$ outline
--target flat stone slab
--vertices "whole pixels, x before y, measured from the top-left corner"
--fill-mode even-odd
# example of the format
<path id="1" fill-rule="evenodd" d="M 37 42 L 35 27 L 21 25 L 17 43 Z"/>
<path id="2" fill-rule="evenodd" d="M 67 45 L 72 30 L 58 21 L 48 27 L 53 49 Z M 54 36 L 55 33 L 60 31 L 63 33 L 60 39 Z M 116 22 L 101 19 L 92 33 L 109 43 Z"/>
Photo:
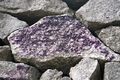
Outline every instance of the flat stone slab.
<path id="1" fill-rule="evenodd" d="M 81 17 L 88 22 L 89 27 L 92 29 L 98 29 L 102 27 L 106 27 L 103 25 L 108 24 L 112 24 L 117 22 L 118 25 L 120 23 L 116 21 L 120 21 L 120 0 L 108 0 L 110 1 L 104 0 L 96 0 L 98 1 L 94 0 L 90 0 L 76 12 L 76 16 L 79 18 Z"/>
<path id="2" fill-rule="evenodd" d="M 5 12 L 10 13 L 16 16 L 19 16 L 23 18 L 28 18 L 28 19 L 32 18 L 36 17 L 34 18 L 39 18 L 49 15 L 63 14 L 66 13 L 73 13 L 68 7 L 66 3 L 61 0 L 8 0 L 10 1 L 5 0 L 1 0 L 0 3 L 0 10 L 1 12 Z"/>
<path id="3" fill-rule="evenodd" d="M 100 31 L 99 35 L 98 35 L 101 40 L 109 47 L 113 50 L 118 53 L 120 53 L 120 26 L 111 26 L 106 28 L 105 28 Z"/>
<path id="4" fill-rule="evenodd" d="M 4 39 L 12 32 L 17 29 L 22 28 L 28 26 L 28 24 L 27 23 L 16 18 L 8 14 L 0 13 L 0 39 Z"/>
<path id="5" fill-rule="evenodd" d="M 42 18 L 42 19 L 33 25 L 29 27 L 17 30 L 9 35 L 8 39 L 10 43 L 12 51 L 13 54 L 16 60 L 20 62 L 29 63 L 36 66 L 40 69 L 42 70 L 50 68 L 57 69 L 59 70 L 67 68 L 69 71 L 70 66 L 74 66 L 72 65 L 76 63 L 82 58 L 80 57 L 90 57 L 106 61 L 120 61 L 120 55 L 116 54 L 102 43 L 100 40 L 93 36 L 89 30 L 80 22 L 72 17 L 67 15 L 59 15 L 57 16 L 50 16 Z M 61 70 L 64 71 L 66 70 Z"/>
<path id="6" fill-rule="evenodd" d="M 120 80 L 120 63 L 118 62 L 109 62 L 105 64 L 104 76 L 104 80 Z"/>
<path id="7" fill-rule="evenodd" d="M 72 80 L 68 77 L 62 77 L 63 73 L 62 71 L 59 71 L 55 69 L 49 69 L 45 71 L 42 75 L 40 79 L 41 80 Z"/>
<path id="8" fill-rule="evenodd" d="M 38 70 L 33 67 L 27 65 L 22 63 L 16 63 L 4 61 L 0 61 L 0 80 L 39 80 L 40 74 Z"/>
<path id="9" fill-rule="evenodd" d="M 0 46 L 0 61 L 12 61 L 13 60 L 13 56 L 11 50 L 9 46 Z"/>
<path id="10" fill-rule="evenodd" d="M 73 79 L 71 80 L 101 80 L 100 69 L 100 67 L 98 61 L 93 59 L 88 58 L 84 58 L 86 59 L 83 59 L 76 65 L 70 69 L 70 73 L 69 73 L 71 78 Z"/>

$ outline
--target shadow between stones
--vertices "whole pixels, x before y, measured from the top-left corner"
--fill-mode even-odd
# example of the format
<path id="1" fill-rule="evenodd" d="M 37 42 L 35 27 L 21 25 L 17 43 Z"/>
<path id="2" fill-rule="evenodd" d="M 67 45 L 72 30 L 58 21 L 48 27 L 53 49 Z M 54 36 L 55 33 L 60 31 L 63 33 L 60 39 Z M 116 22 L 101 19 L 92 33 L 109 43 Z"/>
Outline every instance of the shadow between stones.
<path id="1" fill-rule="evenodd" d="M 6 45 L 4 41 L 1 39 L 0 40 L 0 46 L 2 46 Z"/>
<path id="2" fill-rule="evenodd" d="M 61 0 L 65 2 L 66 2 L 66 3 L 70 9 L 74 10 L 75 11 L 76 11 L 82 6 L 90 0 Z"/>

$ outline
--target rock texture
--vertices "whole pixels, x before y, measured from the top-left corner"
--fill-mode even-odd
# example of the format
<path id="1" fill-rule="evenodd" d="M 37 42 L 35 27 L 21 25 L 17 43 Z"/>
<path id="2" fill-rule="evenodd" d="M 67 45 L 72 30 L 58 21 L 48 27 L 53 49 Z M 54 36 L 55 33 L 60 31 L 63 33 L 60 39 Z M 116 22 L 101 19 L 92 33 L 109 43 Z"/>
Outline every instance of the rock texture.
<path id="1" fill-rule="evenodd" d="M 70 11 L 66 3 L 61 0 L 1 0 L 0 3 L 0 11 L 9 13 L 15 15 L 20 16 L 24 18 L 32 18 L 30 17 L 35 18 L 33 19 L 40 17 L 38 18 L 43 17 L 49 15 L 61 14 L 70 12 Z"/>
<path id="2" fill-rule="evenodd" d="M 11 50 L 9 46 L 0 46 L 0 61 L 9 61 L 13 60 L 13 56 Z"/>
<path id="3" fill-rule="evenodd" d="M 90 57 L 99 59 L 107 61 L 120 61 L 120 55 L 116 54 L 108 48 L 98 39 L 93 36 L 90 32 L 82 23 L 70 16 L 66 15 L 61 15 L 57 16 L 50 16 L 42 18 L 42 19 L 33 25 L 29 27 L 17 30 L 9 35 L 8 39 L 10 43 L 12 51 L 13 54 L 16 60 L 20 62 L 29 63 L 36 66 L 37 67 L 42 70 L 47 70 L 45 69 L 51 68 L 61 70 L 65 72 L 72 66 L 81 59 L 81 55 L 83 57 Z"/>
<path id="4" fill-rule="evenodd" d="M 108 0 L 110 1 L 104 0 L 96 0 L 98 1 L 94 0 L 90 0 L 76 12 L 76 15 L 79 19 L 81 17 L 88 22 L 88 26 L 89 25 L 91 29 L 99 29 L 100 27 L 104 27 L 106 25 L 114 23 L 116 24 L 116 23 L 119 24 L 120 18 L 120 0 Z M 117 22 L 118 20 L 118 23 Z"/>
<path id="5" fill-rule="evenodd" d="M 70 69 L 70 77 L 74 80 L 101 80 L 100 77 L 101 77 L 100 74 L 100 69 L 99 64 L 97 60 L 95 60 L 88 58 L 84 58 L 86 59 L 83 59 L 75 66 Z"/>
<path id="6" fill-rule="evenodd" d="M 66 2 L 69 7 L 70 8 L 76 11 L 77 10 L 87 2 L 89 0 L 64 0 L 62 1 Z"/>
<path id="7" fill-rule="evenodd" d="M 59 71 L 55 69 L 53 70 L 49 69 L 43 73 L 40 79 L 41 80 L 60 80 L 62 77 L 63 72 Z"/>
<path id="8" fill-rule="evenodd" d="M 105 70 L 104 73 L 105 71 L 104 76 L 104 80 L 120 80 L 120 63 L 118 62 L 109 62 L 105 64 Z"/>
<path id="9" fill-rule="evenodd" d="M 28 24 L 26 22 L 18 20 L 17 18 L 11 16 L 11 15 L 0 13 L 0 37 L 1 39 L 5 39 L 10 33 L 17 29 L 22 28 L 28 26 Z"/>
<path id="10" fill-rule="evenodd" d="M 113 50 L 116 52 L 120 53 L 120 26 L 112 26 L 105 28 L 101 30 L 99 34 L 99 38 L 108 46 Z"/>
<path id="11" fill-rule="evenodd" d="M 38 73 L 40 72 L 36 71 L 38 70 L 30 66 L 26 65 L 22 63 L 15 63 L 3 61 L 0 61 L 0 80 L 38 80 L 40 74 Z"/>

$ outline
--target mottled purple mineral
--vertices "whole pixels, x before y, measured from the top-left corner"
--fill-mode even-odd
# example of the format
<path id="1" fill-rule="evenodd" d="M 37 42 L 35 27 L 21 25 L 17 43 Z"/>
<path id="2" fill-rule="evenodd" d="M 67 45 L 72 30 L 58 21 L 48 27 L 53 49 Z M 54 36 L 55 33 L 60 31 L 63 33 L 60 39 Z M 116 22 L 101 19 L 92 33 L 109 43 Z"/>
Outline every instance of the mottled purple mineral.
<path id="1" fill-rule="evenodd" d="M 35 66 L 40 66 L 42 62 L 42 65 L 44 65 L 44 63 L 48 61 L 50 63 L 49 61 L 53 60 L 58 57 L 66 58 L 69 57 L 81 57 L 79 56 L 86 57 L 90 57 L 99 59 L 103 60 L 107 60 L 112 61 L 112 60 L 119 61 L 120 59 L 119 55 L 117 54 L 116 54 L 104 45 L 100 40 L 93 36 L 89 30 L 80 22 L 72 17 L 67 15 L 61 15 L 59 16 L 48 16 L 43 18 L 39 21 L 33 25 L 29 27 L 18 30 L 10 34 L 10 35 L 8 38 L 9 41 L 12 49 L 12 51 L 17 61 L 26 62 L 27 62 L 37 65 Z M 52 65 L 53 62 L 52 61 L 50 65 Z M 59 61 L 63 59 L 58 60 Z M 65 62 L 64 60 L 63 62 Z M 55 63 L 54 64 L 55 66 Z"/>

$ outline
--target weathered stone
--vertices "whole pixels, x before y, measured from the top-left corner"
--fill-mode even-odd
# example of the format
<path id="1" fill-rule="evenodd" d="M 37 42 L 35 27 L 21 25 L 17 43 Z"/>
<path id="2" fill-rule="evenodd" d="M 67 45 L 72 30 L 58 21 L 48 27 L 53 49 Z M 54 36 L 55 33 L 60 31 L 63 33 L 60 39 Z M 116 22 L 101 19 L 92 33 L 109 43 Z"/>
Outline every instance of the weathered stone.
<path id="1" fill-rule="evenodd" d="M 64 77 L 59 80 L 70 80 L 72 79 L 68 77 Z"/>
<path id="2" fill-rule="evenodd" d="M 13 56 L 9 46 L 0 46 L 0 61 L 9 61 L 13 60 Z"/>
<path id="3" fill-rule="evenodd" d="M 120 53 L 120 26 L 112 26 L 105 28 L 101 30 L 99 34 L 99 38 L 108 46 L 113 50 L 116 52 Z"/>
<path id="4" fill-rule="evenodd" d="M 67 72 L 71 66 L 79 61 L 81 57 L 90 57 L 99 59 L 107 61 L 120 61 L 120 55 L 116 54 L 102 43 L 100 40 L 93 36 L 90 32 L 82 23 L 70 16 L 65 15 L 62 15 L 58 16 L 50 16 L 42 18 L 42 19 L 33 25 L 29 27 L 17 30 L 9 35 L 8 39 L 10 43 L 12 51 L 13 54 L 16 60 L 20 62 L 29 63 L 36 66 L 37 67 L 42 70 L 51 69 L 57 69 L 62 71 Z"/>
<path id="5" fill-rule="evenodd" d="M 24 17 L 21 19 L 26 18 L 32 18 L 30 17 L 35 18 L 33 17 L 38 18 L 39 18 L 49 15 L 54 15 L 59 14 L 70 13 L 70 12 L 72 13 L 71 9 L 70 11 L 66 3 L 61 0 L 4 0 L 0 2 L 0 11 L 10 13 L 16 16 Z"/>
<path id="6" fill-rule="evenodd" d="M 17 18 L 11 16 L 11 15 L 0 13 L 0 37 L 1 39 L 5 39 L 10 33 L 17 29 L 22 28 L 28 26 L 26 22 L 18 20 Z"/>
<path id="7" fill-rule="evenodd" d="M 40 79 L 41 80 L 61 80 L 63 72 L 59 71 L 55 69 L 53 70 L 49 69 L 43 73 Z"/>
<path id="8" fill-rule="evenodd" d="M 66 2 L 69 7 L 74 10 L 77 10 L 87 2 L 89 0 L 64 0 L 62 1 Z"/>
<path id="9" fill-rule="evenodd" d="M 3 61 L 0 61 L 0 80 L 38 80 L 40 75 L 39 71 L 33 67 L 26 65 L 22 63 L 15 63 Z"/>
<path id="10" fill-rule="evenodd" d="M 118 62 L 109 62 L 105 64 L 105 68 L 104 73 L 105 71 L 104 76 L 104 80 L 120 80 L 120 63 Z"/>
<path id="11" fill-rule="evenodd" d="M 101 77 L 100 73 L 100 69 L 98 61 L 93 59 L 88 58 L 84 58 L 86 59 L 83 59 L 75 66 L 70 69 L 70 73 L 69 73 L 71 78 L 74 80 L 101 80 L 101 78 L 99 77 Z"/>
<path id="12" fill-rule="evenodd" d="M 98 29 L 102 27 L 106 27 L 105 26 L 113 23 L 114 24 L 120 24 L 119 22 L 120 20 L 120 0 L 108 0 L 110 1 L 106 0 L 96 0 L 98 1 L 94 0 L 90 0 L 76 12 L 76 16 L 79 18 L 81 17 L 88 22 L 88 24 L 91 29 Z"/>
<path id="13" fill-rule="evenodd" d="M 42 75 L 40 79 L 41 80 L 71 80 L 71 78 L 67 77 L 62 77 L 63 73 L 62 71 L 59 71 L 55 69 L 51 70 L 53 69 L 49 69 L 45 71 Z"/>

